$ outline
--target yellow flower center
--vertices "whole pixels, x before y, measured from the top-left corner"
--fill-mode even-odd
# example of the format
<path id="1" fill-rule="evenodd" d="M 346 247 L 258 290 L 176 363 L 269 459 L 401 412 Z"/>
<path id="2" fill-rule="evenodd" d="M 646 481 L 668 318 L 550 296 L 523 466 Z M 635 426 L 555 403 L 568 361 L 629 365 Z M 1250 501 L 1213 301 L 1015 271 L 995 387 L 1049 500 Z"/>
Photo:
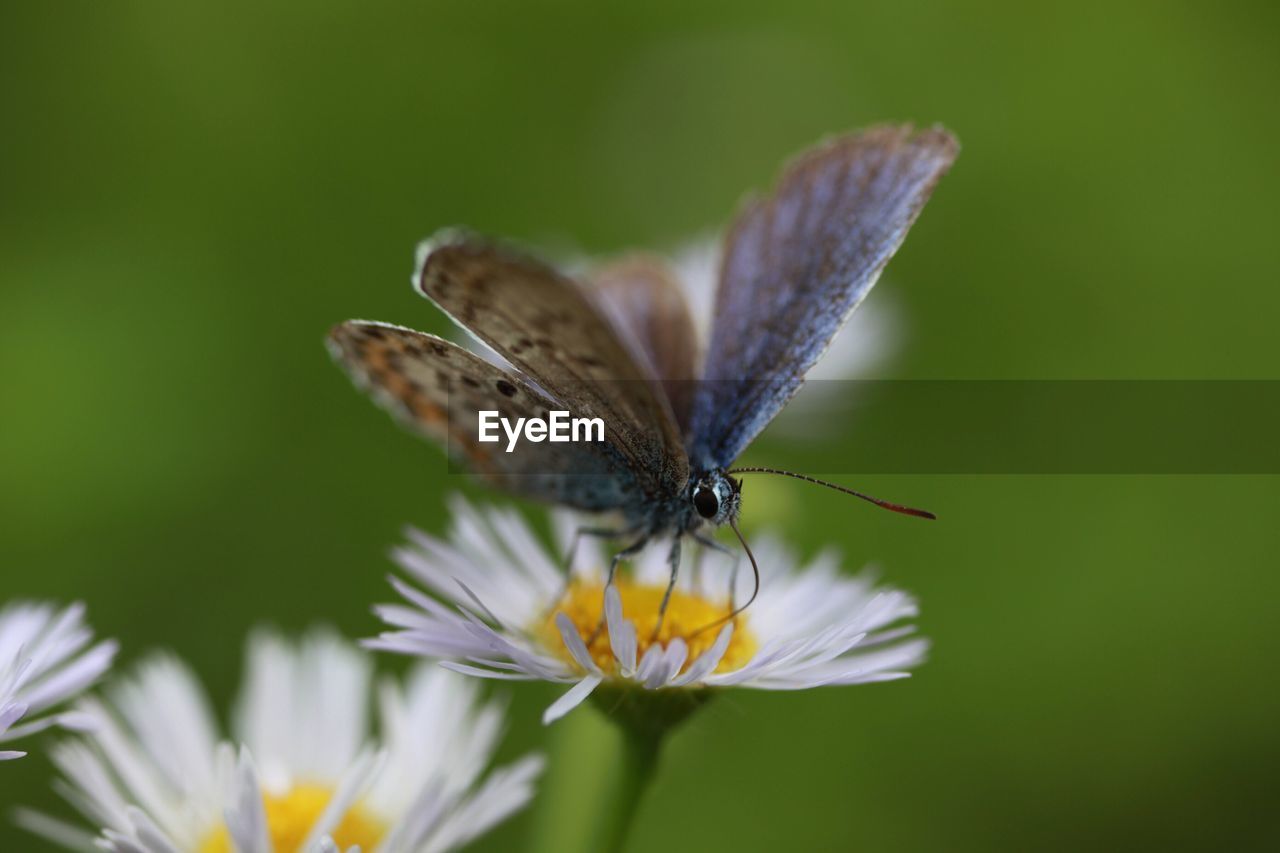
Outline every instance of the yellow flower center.
<path id="1" fill-rule="evenodd" d="M 264 795 L 264 803 L 269 836 L 275 853 L 294 853 L 302 850 L 302 844 L 328 804 L 333 792 L 326 786 L 300 783 L 283 795 Z M 385 833 L 387 827 L 358 803 L 350 808 L 331 834 L 339 849 L 345 850 L 354 845 L 365 851 L 372 851 Z M 234 853 L 235 848 L 225 827 L 220 825 L 201 844 L 199 853 Z"/>
<path id="2" fill-rule="evenodd" d="M 685 668 L 713 645 L 723 627 L 723 619 L 731 610 L 728 600 L 712 601 L 694 594 L 673 590 L 660 628 L 655 637 L 654 630 L 666 585 L 639 585 L 625 579 L 615 579 L 615 585 L 620 593 L 623 616 L 635 625 L 637 640 L 637 665 L 652 644 L 664 646 L 676 638 L 682 638 L 689 648 Z M 559 649 L 565 658 L 572 662 L 555 621 L 556 613 L 564 613 L 573 623 L 595 662 L 605 673 L 617 675 L 618 666 L 613 654 L 607 629 L 596 631 L 601 622 L 604 600 L 603 585 L 575 580 L 546 620 L 535 628 L 535 633 L 551 648 Z M 758 648 L 756 640 L 747 627 L 745 614 L 735 618 L 733 636 L 715 671 L 733 671 L 748 662 Z"/>

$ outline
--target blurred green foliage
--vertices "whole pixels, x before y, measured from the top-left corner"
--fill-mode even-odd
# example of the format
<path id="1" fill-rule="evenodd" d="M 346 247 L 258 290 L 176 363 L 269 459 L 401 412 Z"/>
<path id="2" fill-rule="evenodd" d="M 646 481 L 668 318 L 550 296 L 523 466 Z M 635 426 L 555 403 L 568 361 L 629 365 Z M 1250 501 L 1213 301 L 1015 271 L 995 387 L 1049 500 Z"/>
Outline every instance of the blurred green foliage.
<path id="1" fill-rule="evenodd" d="M 236 686 L 244 631 L 264 619 L 292 629 L 323 619 L 358 637 L 378 630 L 367 606 L 388 597 L 385 553 L 407 521 L 440 530 L 444 492 L 461 486 L 436 451 L 397 430 L 330 365 L 320 342 L 329 324 L 356 315 L 441 331 L 445 323 L 407 287 L 414 241 L 446 224 L 589 252 L 672 246 L 722 224 L 746 188 L 765 186 L 784 157 L 827 133 L 891 118 L 946 122 L 965 149 L 890 271 L 910 332 L 893 375 L 935 378 L 1278 378 L 1280 294 L 1277 5 L 1268 3 L 791 2 L 785 3 L 6 3 L 0 11 L 0 567 L 3 597 L 84 598 L 99 632 L 123 640 L 126 663 L 152 647 L 170 647 L 193 663 L 224 707 Z M 783 491 L 787 532 L 809 550 L 831 541 L 919 594 L 936 653 L 914 680 L 880 687 L 727 696 L 677 736 L 642 816 L 635 850 L 1249 848 L 1275 846 L 1274 774 L 1280 755 L 1277 679 L 1276 477 L 918 477 L 843 478 L 940 513 L 935 526 L 872 511 L 799 484 Z M 0 802 L 58 808 L 40 755 L 0 767 Z M 516 686 L 509 755 L 545 741 L 536 717 L 554 690 Z M 526 813 L 475 847 L 508 850 L 536 825 Z M 43 849 L 6 824 L 0 850 Z"/>

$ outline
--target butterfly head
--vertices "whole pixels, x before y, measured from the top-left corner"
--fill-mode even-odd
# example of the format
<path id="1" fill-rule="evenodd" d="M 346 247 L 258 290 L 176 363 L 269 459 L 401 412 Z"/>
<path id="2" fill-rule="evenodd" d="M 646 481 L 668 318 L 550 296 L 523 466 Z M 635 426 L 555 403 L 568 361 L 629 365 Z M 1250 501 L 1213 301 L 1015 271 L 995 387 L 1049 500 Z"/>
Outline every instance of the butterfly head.
<path id="1" fill-rule="evenodd" d="M 721 469 L 715 469 L 695 479 L 691 484 L 690 499 L 697 517 L 714 525 L 719 526 L 736 520 L 740 509 L 741 495 L 741 483 Z"/>

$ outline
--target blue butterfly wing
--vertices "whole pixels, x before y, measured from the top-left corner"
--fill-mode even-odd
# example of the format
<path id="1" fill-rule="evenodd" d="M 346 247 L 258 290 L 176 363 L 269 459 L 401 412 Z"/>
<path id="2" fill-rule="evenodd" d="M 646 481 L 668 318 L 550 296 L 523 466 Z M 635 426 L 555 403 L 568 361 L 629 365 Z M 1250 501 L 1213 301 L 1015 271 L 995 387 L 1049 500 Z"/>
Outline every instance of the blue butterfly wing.
<path id="1" fill-rule="evenodd" d="M 784 172 L 772 195 L 746 204 L 726 237 L 712 331 L 702 378 L 694 397 L 688 435 L 689 458 L 696 471 L 730 465 L 791 398 L 844 322 L 869 291 L 959 150 L 954 136 L 939 127 L 916 132 L 909 126 L 883 126 L 835 139 L 799 156 Z"/>

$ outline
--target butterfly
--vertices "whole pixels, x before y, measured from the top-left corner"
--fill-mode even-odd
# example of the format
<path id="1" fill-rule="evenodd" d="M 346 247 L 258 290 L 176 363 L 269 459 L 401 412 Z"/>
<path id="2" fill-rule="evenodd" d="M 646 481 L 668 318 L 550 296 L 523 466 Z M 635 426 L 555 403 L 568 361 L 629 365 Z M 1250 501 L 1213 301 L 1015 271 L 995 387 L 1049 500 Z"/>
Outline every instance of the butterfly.
<path id="1" fill-rule="evenodd" d="M 724 238 L 711 333 L 703 353 L 680 284 L 662 262 L 644 256 L 623 259 L 576 280 L 526 254 L 458 231 L 446 231 L 421 246 L 413 287 L 501 359 L 489 360 L 443 338 L 390 324 L 352 320 L 333 327 L 327 342 L 336 361 L 379 402 L 415 430 L 444 444 L 484 481 L 511 493 L 588 512 L 612 512 L 622 520 L 617 528 L 585 528 L 579 533 L 611 537 L 627 542 L 611 559 L 607 586 L 620 563 L 657 539 L 669 537 L 671 574 L 658 625 L 676 580 L 684 537 L 720 549 L 704 530 L 728 524 L 748 552 L 759 588 L 759 570 L 736 524 L 742 499 L 741 473 L 779 473 L 838 489 L 897 512 L 932 517 L 928 514 L 795 473 L 765 468 L 732 468 L 735 460 L 802 386 L 805 375 L 873 285 L 958 153 L 958 141 L 941 128 L 882 125 L 833 139 L 804 152 L 786 167 L 771 194 L 747 200 Z M 545 417 L 554 409 L 604 420 L 604 442 L 522 444 L 514 453 L 478 440 L 477 413 L 486 409 L 508 419 Z M 751 603 L 731 607 L 730 619 Z"/>

